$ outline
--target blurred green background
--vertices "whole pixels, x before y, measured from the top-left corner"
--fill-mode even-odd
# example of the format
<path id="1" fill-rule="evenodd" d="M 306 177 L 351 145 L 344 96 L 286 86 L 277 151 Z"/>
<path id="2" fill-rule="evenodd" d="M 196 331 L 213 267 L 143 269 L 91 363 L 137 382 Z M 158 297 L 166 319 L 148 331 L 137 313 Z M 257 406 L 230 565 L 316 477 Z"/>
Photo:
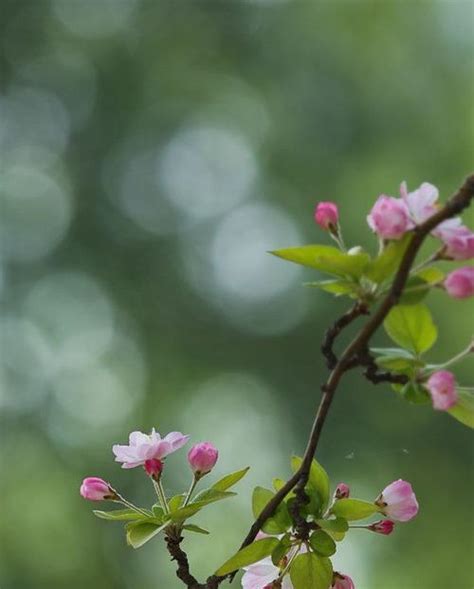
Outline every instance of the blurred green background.
<path id="1" fill-rule="evenodd" d="M 196 440 L 212 440 L 222 452 L 216 475 L 250 464 L 252 473 L 240 485 L 240 496 L 195 520 L 212 530 L 212 536 L 186 539 L 194 572 L 202 579 L 234 551 L 251 522 L 250 493 L 255 484 L 269 485 L 272 476 L 287 476 L 289 454 L 302 451 L 326 371 L 318 351 L 324 329 L 346 304 L 300 285 L 319 276 L 267 255 L 268 249 L 327 240 L 311 219 L 316 200 L 338 201 L 347 242 L 377 247 L 364 218 L 379 193 L 397 194 L 402 179 L 413 189 L 425 180 L 439 186 L 443 199 L 457 187 L 472 166 L 474 147 L 473 2 L 353 1 L 343 2 L 131 0 L 2 0 L 0 43 L 2 56 L 0 233 L 1 335 L 0 392 L 2 442 L 1 589 L 179 589 L 163 544 L 155 540 L 137 552 L 127 548 L 119 525 L 97 520 L 77 490 L 86 475 L 103 476 L 136 502 L 153 502 L 153 491 L 142 470 L 123 471 L 112 461 L 111 444 L 126 441 L 129 430 L 182 430 Z M 355 531 L 336 556 L 336 568 L 353 576 L 358 589 L 473 589 L 473 444 L 469 430 L 448 416 L 404 403 L 385 385 L 375 387 L 352 372 L 342 385 L 322 439 L 319 458 L 335 480 L 350 483 L 354 496 L 375 497 L 388 482 L 400 477 L 412 481 L 421 505 L 420 516 L 388 538 Z M 429 295 L 442 333 L 430 357 L 440 361 L 464 348 L 473 330 L 473 307 L 468 301 L 454 304 L 439 292 Z M 168 459 L 164 484 L 174 494 L 189 484 L 184 451 Z M 468 385 L 469 367 L 466 362 L 457 372 L 460 381 Z"/>

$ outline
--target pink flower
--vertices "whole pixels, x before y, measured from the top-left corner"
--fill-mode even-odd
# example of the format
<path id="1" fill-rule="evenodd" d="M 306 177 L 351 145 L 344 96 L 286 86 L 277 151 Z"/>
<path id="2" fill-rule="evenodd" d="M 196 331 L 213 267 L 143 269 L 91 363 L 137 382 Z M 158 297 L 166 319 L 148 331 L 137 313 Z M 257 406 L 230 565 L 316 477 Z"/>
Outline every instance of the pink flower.
<path id="1" fill-rule="evenodd" d="M 314 217 L 317 224 L 321 226 L 325 230 L 330 230 L 331 226 L 336 227 L 339 219 L 339 215 L 338 208 L 336 204 L 331 202 L 320 202 L 316 207 Z"/>
<path id="2" fill-rule="evenodd" d="M 382 195 L 381 195 L 376 202 L 367 218 L 367 221 L 372 230 L 378 234 L 382 239 L 392 239 L 399 240 L 404 234 L 404 233 L 413 227 L 412 221 L 410 220 L 408 208 L 404 200 Z"/>
<path id="3" fill-rule="evenodd" d="M 459 299 L 467 298 L 474 295 L 474 267 L 463 267 L 455 270 L 448 274 L 444 282 L 444 286 L 447 292 L 451 297 Z"/>
<path id="4" fill-rule="evenodd" d="M 440 238 L 444 243 L 446 247 L 445 256 L 452 259 L 459 260 L 466 260 L 474 257 L 474 233 L 467 227 L 461 224 L 461 219 L 458 217 L 453 219 L 449 219 L 438 226 L 432 233 Z"/>
<path id="5" fill-rule="evenodd" d="M 195 445 L 191 448 L 188 454 L 188 461 L 195 475 L 200 477 L 210 472 L 217 462 L 218 456 L 218 450 L 209 442 L 203 442 Z"/>
<path id="6" fill-rule="evenodd" d="M 144 464 L 144 468 L 147 474 L 153 479 L 158 481 L 160 477 L 163 470 L 164 464 L 161 460 L 155 458 L 146 460 Z"/>
<path id="7" fill-rule="evenodd" d="M 336 488 L 334 495 L 334 499 L 336 499 L 349 498 L 350 494 L 350 488 L 347 484 L 343 483 L 339 483 Z"/>
<path id="8" fill-rule="evenodd" d="M 117 496 L 114 490 L 110 486 L 109 484 L 102 479 L 97 477 L 89 477 L 84 479 L 80 488 L 80 493 L 82 497 L 88 500 L 97 501 L 113 499 Z"/>
<path id="9" fill-rule="evenodd" d="M 434 409 L 441 410 L 447 410 L 456 404 L 458 398 L 455 386 L 455 379 L 453 374 L 448 371 L 442 370 L 433 373 L 427 381 L 426 386 L 431 396 Z"/>
<path id="10" fill-rule="evenodd" d="M 241 580 L 243 589 L 266 589 L 267 587 L 271 587 L 272 582 L 276 580 L 280 573 L 280 569 L 272 563 L 271 557 L 268 557 L 247 567 L 243 567 L 245 572 Z M 295 589 L 290 579 L 289 575 L 285 575 L 282 581 L 281 589 Z"/>
<path id="11" fill-rule="evenodd" d="M 391 534 L 394 528 L 395 524 L 391 519 L 387 519 L 385 520 L 381 520 L 372 524 L 366 527 L 370 530 L 380 534 L 387 535 Z"/>
<path id="12" fill-rule="evenodd" d="M 333 579 L 333 583 L 331 586 L 332 589 L 355 589 L 354 583 L 350 577 L 336 572 L 335 571 Z"/>
<path id="13" fill-rule="evenodd" d="M 168 434 L 162 439 L 159 433 L 153 429 L 150 435 L 136 431 L 131 433 L 129 437 L 129 445 L 114 445 L 112 449 L 116 457 L 116 462 L 123 462 L 122 468 L 128 469 L 145 464 L 145 460 L 156 459 L 160 460 L 177 450 L 187 443 L 189 436 L 183 434 L 179 432 L 172 432 Z"/>
<path id="14" fill-rule="evenodd" d="M 408 521 L 415 517 L 418 512 L 419 506 L 411 485 L 407 482 L 400 479 L 393 482 L 385 488 L 375 502 L 378 506 L 382 508 L 382 512 L 394 520 L 403 522 Z"/>
<path id="15" fill-rule="evenodd" d="M 422 183 L 418 189 L 413 192 L 408 193 L 406 182 L 402 182 L 400 189 L 400 192 L 404 202 L 407 206 L 411 220 L 417 225 L 422 223 L 437 211 L 436 203 L 439 195 L 437 188 L 431 184 L 427 183 Z"/>

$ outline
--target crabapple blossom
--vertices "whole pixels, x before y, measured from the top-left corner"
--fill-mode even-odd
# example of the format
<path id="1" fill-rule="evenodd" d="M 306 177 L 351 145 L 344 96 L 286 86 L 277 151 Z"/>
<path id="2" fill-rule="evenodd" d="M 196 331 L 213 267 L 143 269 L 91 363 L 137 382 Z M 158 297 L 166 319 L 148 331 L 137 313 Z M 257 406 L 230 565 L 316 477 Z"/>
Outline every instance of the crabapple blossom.
<path id="1" fill-rule="evenodd" d="M 384 239 L 391 239 L 398 240 L 410 229 L 414 227 L 409 215 L 408 205 L 402 199 L 398 199 L 385 195 L 381 195 L 376 202 L 367 218 L 367 221 L 372 230 Z"/>
<path id="2" fill-rule="evenodd" d="M 444 282 L 444 286 L 447 292 L 451 297 L 459 299 L 467 298 L 474 295 L 474 266 L 465 267 L 459 268 L 449 273 Z"/>
<path id="3" fill-rule="evenodd" d="M 334 573 L 333 584 L 331 585 L 331 589 L 355 589 L 354 583 L 350 577 L 336 572 Z"/>
<path id="4" fill-rule="evenodd" d="M 266 589 L 267 587 L 271 587 L 272 583 L 277 579 L 280 573 L 280 569 L 272 563 L 271 557 L 267 557 L 258 562 L 243 568 L 245 572 L 241 580 L 243 589 Z M 285 575 L 282 580 L 281 589 L 295 589 L 288 575 Z"/>
<path id="5" fill-rule="evenodd" d="M 96 477 L 88 477 L 83 480 L 80 489 L 80 493 L 83 498 L 93 501 L 98 501 L 110 499 L 113 499 L 117 496 L 115 491 L 110 486 L 107 482 L 100 478 Z"/>
<path id="6" fill-rule="evenodd" d="M 128 469 L 144 465 L 146 460 L 155 459 L 160 460 L 179 449 L 188 442 L 189 436 L 183 434 L 179 432 L 172 432 L 161 438 L 160 434 L 153 428 L 152 433 L 148 435 L 138 431 L 132 432 L 129 437 L 129 445 L 114 445 L 112 449 L 116 457 L 116 462 L 122 462 L 122 468 Z"/>
<path id="7" fill-rule="evenodd" d="M 144 464 L 144 468 L 147 474 L 152 478 L 156 480 L 160 478 L 164 465 L 162 461 L 158 459 L 154 458 L 152 459 L 146 460 Z"/>
<path id="8" fill-rule="evenodd" d="M 417 500 L 410 483 L 400 479 L 393 482 L 384 489 L 375 502 L 381 509 L 384 514 L 396 521 L 406 522 L 412 519 L 417 515 L 419 507 Z"/>
<path id="9" fill-rule="evenodd" d="M 336 227 L 339 219 L 339 215 L 338 208 L 336 204 L 332 202 L 320 202 L 316 207 L 314 215 L 315 220 L 317 224 L 325 230 L 330 230 L 331 226 Z"/>
<path id="10" fill-rule="evenodd" d="M 217 462 L 218 456 L 218 451 L 212 443 L 208 442 L 201 442 L 193 446 L 188 453 L 188 461 L 191 468 L 197 477 L 202 476 L 210 472 Z"/>
<path id="11" fill-rule="evenodd" d="M 445 256 L 455 260 L 467 260 L 474 257 L 474 234 L 468 227 L 461 225 L 451 231 L 446 231 L 441 233 L 441 238 L 446 245 Z"/>
<path id="12" fill-rule="evenodd" d="M 348 485 L 344 483 L 339 483 L 336 488 L 335 492 L 334 493 L 334 499 L 338 499 L 349 498 L 350 494 L 350 489 Z"/>
<path id="13" fill-rule="evenodd" d="M 426 182 L 422 183 L 418 189 L 410 193 L 408 192 L 406 182 L 403 182 L 400 187 L 400 191 L 402 198 L 408 209 L 411 220 L 417 225 L 422 223 L 437 211 L 436 200 L 437 202 L 439 194 L 437 188 L 431 184 Z"/>
<path id="14" fill-rule="evenodd" d="M 369 525 L 367 528 L 372 531 L 383 535 L 387 535 L 391 534 L 394 528 L 395 524 L 392 520 L 388 519 L 384 519 Z"/>
<path id="15" fill-rule="evenodd" d="M 434 409 L 441 410 L 447 410 L 456 404 L 458 398 L 455 385 L 455 379 L 453 373 L 445 370 L 441 370 L 433 373 L 425 384 L 431 396 Z"/>

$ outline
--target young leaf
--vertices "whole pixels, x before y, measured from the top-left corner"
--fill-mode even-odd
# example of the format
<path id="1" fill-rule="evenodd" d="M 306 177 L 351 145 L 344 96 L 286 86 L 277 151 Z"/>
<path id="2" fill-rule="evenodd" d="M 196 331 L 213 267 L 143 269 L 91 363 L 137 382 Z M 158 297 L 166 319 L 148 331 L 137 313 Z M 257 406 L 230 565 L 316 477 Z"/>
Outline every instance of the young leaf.
<path id="1" fill-rule="evenodd" d="M 272 561 L 275 566 L 279 566 L 282 559 L 288 552 L 291 546 L 291 538 L 290 534 L 285 534 L 280 540 L 279 544 L 276 547 L 272 552 L 271 557 Z"/>
<path id="2" fill-rule="evenodd" d="M 396 343 L 419 355 L 431 348 L 437 338 L 437 329 L 434 323 L 429 309 L 423 304 L 415 305 L 396 305 L 390 312 L 384 322 L 384 327 L 387 333 Z"/>
<path id="3" fill-rule="evenodd" d="M 225 576 L 243 567 L 257 562 L 270 555 L 279 544 L 279 540 L 276 538 L 264 538 L 264 539 L 256 541 L 242 549 L 233 556 L 220 567 L 214 574 L 217 576 Z"/>
<path id="4" fill-rule="evenodd" d="M 418 276 L 413 276 L 408 279 L 405 288 L 400 299 L 400 304 L 405 305 L 411 305 L 416 304 L 423 300 L 427 295 L 432 287 L 432 285 L 420 277 Z"/>
<path id="5" fill-rule="evenodd" d="M 364 274 L 368 278 L 377 284 L 381 283 L 390 277 L 396 271 L 409 243 L 411 239 L 411 235 L 406 234 L 403 239 L 390 242 L 376 259 L 369 264 Z"/>
<path id="6" fill-rule="evenodd" d="M 337 500 L 331 510 L 332 513 L 338 517 L 341 517 L 350 521 L 364 519 L 378 512 L 379 508 L 373 503 L 361 500 L 348 498 Z"/>
<path id="7" fill-rule="evenodd" d="M 349 276 L 353 278 L 359 278 L 362 274 L 369 262 L 370 258 L 367 253 L 361 253 L 352 255 L 343 253 L 338 249 L 332 246 L 320 245 L 306 245 L 308 246 L 297 247 L 277 250 L 270 253 L 276 256 L 295 263 L 313 268 L 333 275 L 344 277 Z"/>
<path id="8" fill-rule="evenodd" d="M 471 428 L 474 428 L 474 395 L 468 391 L 463 391 L 462 389 L 458 389 L 458 400 L 455 406 L 448 410 L 448 413 L 465 425 Z"/>
<path id="9" fill-rule="evenodd" d="M 174 496 L 169 500 L 168 504 L 170 511 L 173 512 L 175 511 L 181 507 L 185 499 L 185 494 L 182 494 Z"/>
<path id="10" fill-rule="evenodd" d="M 220 491 L 225 491 L 233 486 L 238 482 L 245 476 L 248 471 L 250 467 L 247 467 L 243 469 L 232 473 L 225 476 L 213 485 L 211 488 Z"/>
<path id="11" fill-rule="evenodd" d="M 329 502 L 330 492 L 330 483 L 329 478 L 325 470 L 317 461 L 313 459 L 311 464 L 309 480 L 310 485 L 316 490 L 317 490 L 320 496 L 322 504 L 322 509 L 325 510 Z M 301 465 L 303 459 L 297 456 L 292 456 L 291 463 L 292 469 L 295 473 Z"/>
<path id="12" fill-rule="evenodd" d="M 110 521 L 130 521 L 143 520 L 147 517 L 131 509 L 119 509 L 121 510 L 107 511 L 93 510 L 93 512 L 98 518 Z M 154 517 L 152 513 L 150 513 L 150 517 Z"/>
<path id="13" fill-rule="evenodd" d="M 418 271 L 415 275 L 418 277 L 431 284 L 441 283 L 445 278 L 445 273 L 438 268 L 434 267 L 428 267 Z"/>
<path id="14" fill-rule="evenodd" d="M 272 517 L 268 518 L 262 528 L 263 531 L 269 534 L 279 534 L 286 531 L 291 525 L 291 520 L 286 503 L 281 503 L 276 510 Z M 262 487 L 257 486 L 253 491 L 252 500 L 252 506 L 254 517 L 257 518 L 263 509 L 275 494 L 271 491 Z"/>
<path id="15" fill-rule="evenodd" d="M 315 552 L 322 556 L 328 557 L 333 555 L 336 551 L 336 545 L 334 541 L 325 531 L 321 530 L 316 530 L 311 536 L 309 540 L 311 546 Z"/>
<path id="16" fill-rule="evenodd" d="M 415 367 L 419 365 L 419 363 L 416 359 L 408 358 L 401 356 L 381 356 L 375 359 L 376 365 L 385 370 L 402 373 L 406 373 L 411 374 Z"/>
<path id="17" fill-rule="evenodd" d="M 337 517 L 334 519 L 319 519 L 315 522 L 322 528 L 327 531 L 342 532 L 347 532 L 349 528 L 347 520 L 341 517 Z"/>
<path id="18" fill-rule="evenodd" d="M 324 291 L 334 294 L 338 296 L 344 295 L 353 296 L 358 294 L 360 289 L 359 285 L 353 282 L 348 281 L 344 280 L 326 280 L 322 281 L 316 281 L 304 283 L 304 286 L 318 288 Z"/>
<path id="19" fill-rule="evenodd" d="M 192 524 L 187 524 L 183 526 L 183 530 L 184 529 L 188 531 L 201 534 L 208 535 L 210 532 L 199 526 Z"/>
<path id="20" fill-rule="evenodd" d="M 235 496 L 236 493 L 228 491 L 222 491 L 212 487 L 202 491 L 195 496 L 190 505 L 199 504 L 202 506 L 231 497 Z"/>
<path id="21" fill-rule="evenodd" d="M 166 528 L 167 524 L 159 525 L 153 523 L 143 522 L 128 524 L 126 533 L 127 543 L 136 549 L 142 546 Z"/>
<path id="22" fill-rule="evenodd" d="M 187 506 L 180 508 L 173 512 L 168 515 L 169 519 L 174 522 L 181 522 L 194 515 L 200 511 L 204 505 L 200 504 L 191 504 Z"/>
<path id="23" fill-rule="evenodd" d="M 402 396 L 409 402 L 413 404 L 419 405 L 428 404 L 431 402 L 430 396 L 428 392 L 424 387 L 419 384 L 415 382 L 407 382 L 403 387 L 401 391 Z"/>
<path id="24" fill-rule="evenodd" d="M 292 563 L 290 570 L 290 576 L 294 589 L 328 589 L 332 581 L 333 571 L 331 561 L 327 558 L 321 557 L 314 553 L 308 552 L 303 554 L 299 554 Z"/>

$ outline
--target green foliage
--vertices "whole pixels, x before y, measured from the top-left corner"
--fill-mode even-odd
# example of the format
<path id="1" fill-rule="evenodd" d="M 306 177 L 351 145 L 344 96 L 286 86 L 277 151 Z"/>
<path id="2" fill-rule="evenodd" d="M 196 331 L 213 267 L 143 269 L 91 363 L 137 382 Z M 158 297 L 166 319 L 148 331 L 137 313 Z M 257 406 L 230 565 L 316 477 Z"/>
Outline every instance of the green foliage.
<path id="1" fill-rule="evenodd" d="M 127 524 L 126 529 L 126 538 L 129 545 L 136 549 L 142 546 L 157 535 L 167 527 L 167 523 L 160 525 L 146 521 L 135 523 Z"/>
<path id="2" fill-rule="evenodd" d="M 295 589 L 328 589 L 332 581 L 333 570 L 331 562 L 328 558 L 320 556 L 312 552 L 308 552 L 303 554 L 299 554 L 293 562 L 290 571 L 290 577 Z"/>
<path id="3" fill-rule="evenodd" d="M 407 349 L 417 355 L 419 355 L 431 348 L 437 338 L 437 329 L 434 323 L 429 309 L 423 304 L 415 305 L 396 305 L 390 312 L 384 322 L 384 326 L 387 333 L 396 343 Z"/>
<path id="4" fill-rule="evenodd" d="M 184 529 L 191 532 L 206 535 L 210 534 L 208 533 L 210 532 L 201 527 L 194 524 L 187 524 L 183 526 L 183 530 Z"/>
<path id="5" fill-rule="evenodd" d="M 324 468 L 315 460 L 313 458 L 311 465 L 309 477 L 309 485 L 318 492 L 321 500 L 321 506 L 324 511 L 327 508 L 330 496 L 330 483 L 328 475 Z M 293 472 L 297 471 L 301 465 L 302 461 L 302 458 L 294 455 L 291 460 L 291 464 Z"/>
<path id="6" fill-rule="evenodd" d="M 344 518 L 349 521 L 364 519 L 380 511 L 379 508 L 373 503 L 361 500 L 348 498 L 337 500 L 331 510 L 332 513 L 338 517 Z"/>
<path id="7" fill-rule="evenodd" d="M 222 565 L 214 574 L 218 576 L 223 576 L 231 573 L 245 566 L 255 563 L 268 556 L 271 555 L 280 542 L 277 538 L 264 538 L 264 539 L 256 541 L 240 550 Z"/>
<path id="8" fill-rule="evenodd" d="M 272 561 L 275 566 L 278 566 L 281 560 L 287 553 L 291 546 L 291 536 L 287 532 L 281 539 L 279 543 L 273 551 L 271 555 Z"/>
<path id="9" fill-rule="evenodd" d="M 281 502 L 272 517 L 268 518 L 262 528 L 263 531 L 269 534 L 279 534 L 288 530 L 291 525 L 291 519 L 288 512 L 288 508 L 286 502 Z M 255 518 L 257 518 L 266 505 L 274 496 L 274 492 L 262 487 L 258 486 L 253 490 L 252 503 L 253 514 Z"/>
<path id="10" fill-rule="evenodd" d="M 417 405 L 430 404 L 431 400 L 428 392 L 421 384 L 414 382 L 409 382 L 404 385 L 401 391 L 402 396 L 409 402 Z"/>
<path id="11" fill-rule="evenodd" d="M 311 546 L 314 551 L 320 555 L 328 557 L 333 555 L 336 551 L 336 545 L 334 541 L 329 534 L 322 530 L 316 530 L 311 536 L 309 540 Z"/>
<path id="12" fill-rule="evenodd" d="M 229 474 L 225 476 L 213 485 L 211 488 L 218 491 L 225 491 L 233 486 L 241 480 L 247 473 L 250 467 L 247 467 L 243 469 Z"/>
<path id="13" fill-rule="evenodd" d="M 308 282 L 303 285 L 310 287 L 317 288 L 335 295 L 337 296 L 346 295 L 357 299 L 361 291 L 360 287 L 357 283 L 345 280 L 325 280 L 321 281 Z"/>
<path id="14" fill-rule="evenodd" d="M 474 395 L 470 392 L 460 389 L 457 390 L 458 394 L 458 401 L 455 406 L 448 410 L 449 414 L 462 423 L 470 428 L 474 428 Z"/>
<path id="15" fill-rule="evenodd" d="M 365 271 L 365 276 L 375 283 L 378 284 L 382 283 L 393 275 L 397 269 L 410 241 L 412 236 L 410 234 L 406 234 L 401 240 L 391 242 L 384 248 L 382 252 L 375 260 L 370 263 Z"/>
<path id="16" fill-rule="evenodd" d="M 93 512 L 98 518 L 110 521 L 128 521 L 141 520 L 146 519 L 146 516 L 135 511 L 131 509 L 119 509 L 121 510 L 107 511 L 93 510 Z M 154 515 L 150 512 L 149 515 L 151 517 Z"/>

